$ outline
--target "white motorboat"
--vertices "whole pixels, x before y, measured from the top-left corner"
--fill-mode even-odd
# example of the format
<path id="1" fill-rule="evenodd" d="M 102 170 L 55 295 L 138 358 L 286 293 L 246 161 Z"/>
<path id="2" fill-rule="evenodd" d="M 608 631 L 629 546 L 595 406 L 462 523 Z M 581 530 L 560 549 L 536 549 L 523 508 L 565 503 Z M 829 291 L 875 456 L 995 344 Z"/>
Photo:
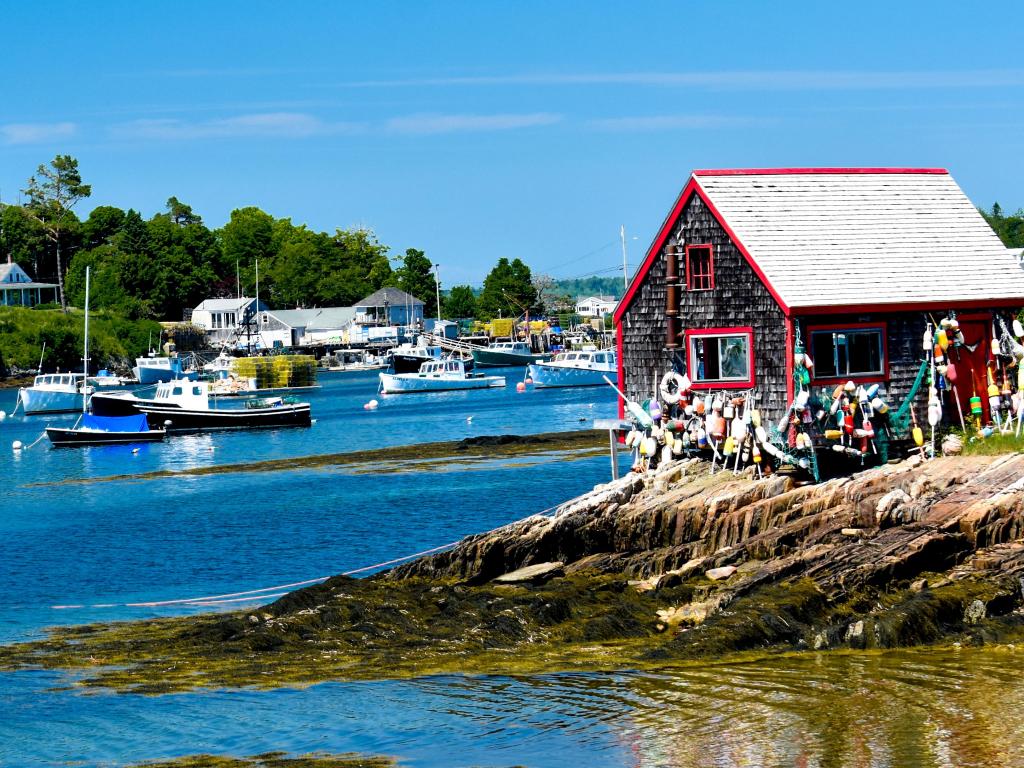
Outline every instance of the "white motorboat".
<path id="1" fill-rule="evenodd" d="M 460 359 L 444 359 L 446 360 L 424 362 L 416 373 L 380 374 L 381 391 L 386 394 L 482 389 L 494 387 L 503 387 L 507 384 L 505 377 L 466 373 L 464 362 Z"/>
<path id="2" fill-rule="evenodd" d="M 552 361 L 531 364 L 527 370 L 527 375 L 536 387 L 556 387 L 595 386 L 604 384 L 604 377 L 614 375 L 617 371 L 616 353 L 611 350 L 598 350 L 594 349 L 559 353 Z"/>
<path id="3" fill-rule="evenodd" d="M 85 386 L 85 373 L 67 373 L 41 374 L 36 376 L 32 385 L 19 390 L 19 400 L 25 415 L 81 411 L 83 394 L 89 396 L 93 388 Z"/>

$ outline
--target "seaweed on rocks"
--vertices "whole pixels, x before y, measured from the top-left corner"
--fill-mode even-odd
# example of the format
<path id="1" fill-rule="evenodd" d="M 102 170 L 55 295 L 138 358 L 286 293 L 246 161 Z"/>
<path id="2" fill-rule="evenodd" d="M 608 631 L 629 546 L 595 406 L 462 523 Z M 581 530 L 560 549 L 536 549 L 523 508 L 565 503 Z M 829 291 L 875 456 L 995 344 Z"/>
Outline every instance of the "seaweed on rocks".
<path id="1" fill-rule="evenodd" d="M 456 548 L 363 580 L 339 576 L 248 611 L 55 629 L 43 640 L 0 647 L 0 668 L 38 667 L 85 670 L 75 684 L 152 694 L 200 687 L 301 685 L 326 680 L 400 677 L 442 673 L 524 674 L 555 671 L 639 669 L 731 658 L 738 654 L 893 648 L 917 645 L 1015 643 L 1024 639 L 1024 455 L 904 461 L 815 485 L 795 486 L 790 478 L 711 475 L 700 462 L 673 463 L 646 477 L 633 474 L 563 504 L 552 517 L 536 517 L 464 540 Z"/>

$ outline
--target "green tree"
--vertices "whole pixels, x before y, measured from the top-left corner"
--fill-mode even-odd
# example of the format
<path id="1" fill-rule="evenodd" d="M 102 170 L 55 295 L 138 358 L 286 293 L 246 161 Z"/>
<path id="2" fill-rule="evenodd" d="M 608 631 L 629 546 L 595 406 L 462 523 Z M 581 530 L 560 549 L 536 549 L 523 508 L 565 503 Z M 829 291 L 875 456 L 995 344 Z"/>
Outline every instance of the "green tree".
<path id="1" fill-rule="evenodd" d="M 40 258 L 45 256 L 47 245 L 47 236 L 41 224 L 29 214 L 23 206 L 7 205 L 0 204 L 0 258 L 9 257 L 23 267 L 29 269 L 33 278 L 41 280 L 41 265 Z"/>
<path id="2" fill-rule="evenodd" d="M 1011 215 L 1005 215 L 999 203 L 994 203 L 990 211 L 979 210 L 983 216 L 1007 248 L 1017 248 L 1024 247 L 1024 208 Z"/>
<path id="3" fill-rule="evenodd" d="M 263 262 L 263 275 L 266 275 L 271 260 L 275 253 L 274 240 L 274 218 L 255 206 L 232 210 L 229 222 L 220 230 L 221 252 L 218 273 L 223 276 L 234 275 L 236 268 L 242 269 L 246 293 L 255 289 L 255 267 L 257 259 Z"/>
<path id="4" fill-rule="evenodd" d="M 451 319 L 460 319 L 475 318 L 477 310 L 477 300 L 472 288 L 468 285 L 453 286 L 448 295 L 442 301 L 444 315 Z"/>
<path id="5" fill-rule="evenodd" d="M 482 319 L 490 319 L 499 315 L 505 317 L 522 315 L 526 309 L 533 313 L 541 311 L 537 301 L 537 292 L 532 283 L 530 268 L 517 258 L 510 262 L 504 256 L 497 263 L 485 279 L 483 289 L 477 303 L 478 313 Z"/>
<path id="6" fill-rule="evenodd" d="M 87 250 L 111 243 L 125 224 L 126 215 L 124 211 L 113 206 L 99 206 L 92 210 L 88 218 L 82 222 L 80 229 L 81 241 L 81 247 Z"/>
<path id="7" fill-rule="evenodd" d="M 30 198 L 26 209 L 42 226 L 49 240 L 54 244 L 59 297 L 62 309 L 67 311 L 67 302 L 64 290 L 64 271 L 61 256 L 61 235 L 73 215 L 71 209 L 81 200 L 91 195 L 91 186 L 83 183 L 78 168 L 78 161 L 70 155 L 57 155 L 49 165 L 41 164 L 35 176 L 30 177 L 27 188 L 22 192 Z"/>
<path id="8" fill-rule="evenodd" d="M 396 275 L 399 288 L 424 302 L 424 318 L 432 318 L 437 316 L 437 285 L 431 261 L 426 257 L 424 252 L 410 247 L 405 253 L 402 266 L 396 271 Z"/>

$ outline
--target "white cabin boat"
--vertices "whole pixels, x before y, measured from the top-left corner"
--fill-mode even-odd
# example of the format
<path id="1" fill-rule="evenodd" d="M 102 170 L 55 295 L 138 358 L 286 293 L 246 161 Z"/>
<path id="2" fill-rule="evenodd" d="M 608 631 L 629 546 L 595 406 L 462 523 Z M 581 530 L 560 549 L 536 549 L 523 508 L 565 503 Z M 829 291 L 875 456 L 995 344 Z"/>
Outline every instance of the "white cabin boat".
<path id="1" fill-rule="evenodd" d="M 494 387 L 503 387 L 507 384 L 505 377 L 466 373 L 464 361 L 460 359 L 447 359 L 443 360 L 424 362 L 417 373 L 380 374 L 381 390 L 384 394 L 389 394 L 459 390 L 484 389 Z"/>
<path id="2" fill-rule="evenodd" d="M 72 373 L 41 374 L 36 376 L 32 385 L 19 389 L 19 400 L 26 415 L 80 411 L 82 407 L 83 387 L 85 380 L 85 373 Z M 90 394 L 92 387 L 85 390 L 86 395 Z"/>
<path id="3" fill-rule="evenodd" d="M 582 350 L 559 353 L 552 361 L 532 364 L 528 367 L 527 375 L 537 387 L 554 387 L 595 386 L 605 384 L 604 376 L 614 376 L 617 372 L 617 362 L 616 353 L 612 350 Z"/>

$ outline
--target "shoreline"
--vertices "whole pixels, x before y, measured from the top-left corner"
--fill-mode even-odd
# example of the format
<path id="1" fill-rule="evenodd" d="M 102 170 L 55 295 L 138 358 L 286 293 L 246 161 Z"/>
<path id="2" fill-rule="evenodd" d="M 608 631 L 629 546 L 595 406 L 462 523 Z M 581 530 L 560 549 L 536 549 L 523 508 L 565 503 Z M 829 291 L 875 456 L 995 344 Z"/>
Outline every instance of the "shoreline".
<path id="1" fill-rule="evenodd" d="M 699 460 L 676 462 L 651 475 L 630 475 L 561 505 L 553 517 L 536 517 L 463 540 L 454 549 L 360 580 L 337 576 L 319 585 L 298 590 L 260 608 L 228 613 L 56 628 L 46 639 L 0 647 L 0 669 L 42 668 L 86 671 L 74 685 L 150 694 L 205 688 L 305 686 L 323 681 L 402 678 L 436 674 L 512 674 L 663 669 L 692 662 L 733 661 L 791 652 L 880 650 L 924 646 L 1010 645 L 1024 640 L 1024 606 L 1019 579 L 1024 575 L 1024 485 L 1024 455 L 907 461 L 806 487 L 780 475 L 759 480 L 720 472 L 712 476 Z"/>

